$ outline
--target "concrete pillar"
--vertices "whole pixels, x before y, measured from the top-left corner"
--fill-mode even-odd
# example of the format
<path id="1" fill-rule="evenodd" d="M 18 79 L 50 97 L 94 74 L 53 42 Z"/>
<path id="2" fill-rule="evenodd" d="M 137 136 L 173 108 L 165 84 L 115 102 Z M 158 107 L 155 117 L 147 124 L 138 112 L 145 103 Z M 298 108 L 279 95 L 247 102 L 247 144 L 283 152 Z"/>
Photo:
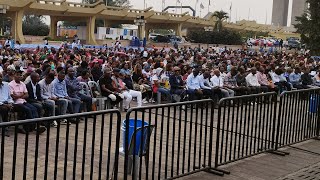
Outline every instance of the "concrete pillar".
<path id="1" fill-rule="evenodd" d="M 104 27 L 109 27 L 110 28 L 112 24 L 111 21 L 109 21 L 105 19 L 103 20 L 104 22 Z"/>
<path id="2" fill-rule="evenodd" d="M 51 39 L 55 39 L 57 36 L 57 27 L 58 19 L 56 17 L 52 16 L 50 16 L 50 32 L 49 36 Z"/>
<path id="3" fill-rule="evenodd" d="M 86 43 L 88 44 L 97 45 L 97 42 L 96 41 L 94 32 L 95 28 L 95 23 L 96 17 L 94 16 L 90 17 L 87 20 L 87 26 L 86 39 Z"/>
<path id="4" fill-rule="evenodd" d="M 146 28 L 145 31 L 145 36 L 147 40 L 148 42 L 149 40 L 150 31 L 151 29 L 150 28 Z"/>
<path id="5" fill-rule="evenodd" d="M 181 38 L 182 34 L 182 24 L 180 23 L 176 25 L 176 30 L 175 28 L 176 36 L 180 36 Z"/>
<path id="6" fill-rule="evenodd" d="M 19 41 L 22 45 L 23 44 L 25 43 L 25 39 L 23 35 L 22 26 L 22 20 L 24 15 L 24 11 L 22 10 L 18 10 L 20 11 L 16 11 L 9 15 L 12 21 L 11 34 L 15 41 Z"/>
<path id="7" fill-rule="evenodd" d="M 145 26 L 138 26 L 138 36 L 140 40 L 144 40 L 143 39 L 145 36 Z"/>

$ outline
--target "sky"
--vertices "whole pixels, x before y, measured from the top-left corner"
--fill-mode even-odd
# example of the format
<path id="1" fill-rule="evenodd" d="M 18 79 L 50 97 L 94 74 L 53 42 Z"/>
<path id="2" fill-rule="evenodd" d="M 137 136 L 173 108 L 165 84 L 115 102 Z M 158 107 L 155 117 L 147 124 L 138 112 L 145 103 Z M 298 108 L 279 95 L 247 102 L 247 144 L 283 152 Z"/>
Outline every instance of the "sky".
<path id="1" fill-rule="evenodd" d="M 224 10 L 230 14 L 230 7 L 232 3 L 231 14 L 231 21 L 234 22 L 244 19 L 247 20 L 255 20 L 259 23 L 263 24 L 268 23 L 266 24 L 271 24 L 272 10 L 273 0 L 212 0 L 209 7 L 209 0 L 178 0 L 184 5 L 190 6 L 198 11 L 196 16 L 200 16 L 200 6 L 202 2 L 204 9 L 201 9 L 201 17 L 205 16 L 209 12 L 207 11 L 213 12 L 219 10 Z M 144 1 L 145 1 L 147 7 L 153 7 L 154 10 L 158 11 L 162 11 L 162 1 L 164 0 L 129 0 L 133 8 L 142 9 L 144 8 Z M 177 0 L 165 0 L 165 6 L 176 5 Z M 176 11 L 174 8 L 168 11 L 171 13 Z M 181 9 L 177 9 L 177 12 L 181 14 Z M 186 12 L 188 10 L 183 10 L 182 12 Z M 178 3 L 178 6 L 182 5 Z"/>
<path id="2" fill-rule="evenodd" d="M 246 20 L 254 20 L 261 24 L 271 24 L 272 10 L 273 0 L 210 0 L 210 7 L 209 4 L 209 0 L 128 0 L 133 9 L 144 9 L 144 7 L 153 7 L 153 10 L 158 11 L 162 11 L 162 6 L 163 8 L 162 2 L 165 1 L 165 7 L 168 6 L 176 5 L 177 1 L 182 2 L 177 4 L 179 7 L 181 4 L 185 6 L 190 6 L 196 10 L 196 16 L 200 16 L 202 17 L 206 15 L 208 11 L 213 12 L 219 10 L 224 10 L 229 14 L 231 14 L 231 21 L 234 22 L 245 19 Z M 169 12 L 174 14 L 175 12 L 180 13 L 188 12 L 192 15 L 191 11 L 184 9 L 181 11 L 180 7 L 177 9 L 170 9 Z M 81 2 L 81 0 L 68 0 L 66 1 Z M 203 5 L 203 9 L 200 8 L 201 4 Z M 230 13 L 230 5 L 232 8 Z"/>

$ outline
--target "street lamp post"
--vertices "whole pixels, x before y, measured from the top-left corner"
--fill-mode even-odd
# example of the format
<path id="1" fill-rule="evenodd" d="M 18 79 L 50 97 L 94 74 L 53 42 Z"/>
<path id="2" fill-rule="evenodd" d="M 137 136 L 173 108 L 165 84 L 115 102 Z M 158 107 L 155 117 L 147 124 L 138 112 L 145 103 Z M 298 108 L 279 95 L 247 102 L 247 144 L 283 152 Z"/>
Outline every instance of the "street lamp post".
<path id="1" fill-rule="evenodd" d="M 144 16 L 137 16 L 137 17 L 134 21 L 135 25 L 139 26 L 138 27 L 138 34 L 140 39 L 144 38 L 143 37 L 143 31 L 142 33 L 143 29 L 143 25 L 144 27 L 147 22 L 144 18 Z"/>
<path id="2" fill-rule="evenodd" d="M 211 32 L 215 29 L 211 26 L 207 26 L 209 27 L 204 27 L 204 30 L 207 32 Z M 207 49 L 209 49 L 209 44 L 207 44 Z"/>

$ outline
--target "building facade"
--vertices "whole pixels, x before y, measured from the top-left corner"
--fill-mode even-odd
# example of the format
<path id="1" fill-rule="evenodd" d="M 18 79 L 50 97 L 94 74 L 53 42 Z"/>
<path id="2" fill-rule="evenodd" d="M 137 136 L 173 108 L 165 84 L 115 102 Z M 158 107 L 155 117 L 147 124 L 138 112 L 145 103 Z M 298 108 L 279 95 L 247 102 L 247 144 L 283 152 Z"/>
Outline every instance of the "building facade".
<path id="1" fill-rule="evenodd" d="M 306 9 L 307 5 L 306 0 L 292 0 L 292 7 L 291 6 L 289 7 L 290 1 L 290 0 L 277 0 L 273 0 L 273 5 L 272 20 L 272 24 L 276 26 L 288 26 L 288 22 L 289 18 L 291 23 L 289 26 L 291 26 L 296 23 L 296 16 L 301 16 Z M 289 14 L 289 8 L 291 8 L 292 8 L 292 12 L 291 17 Z"/>

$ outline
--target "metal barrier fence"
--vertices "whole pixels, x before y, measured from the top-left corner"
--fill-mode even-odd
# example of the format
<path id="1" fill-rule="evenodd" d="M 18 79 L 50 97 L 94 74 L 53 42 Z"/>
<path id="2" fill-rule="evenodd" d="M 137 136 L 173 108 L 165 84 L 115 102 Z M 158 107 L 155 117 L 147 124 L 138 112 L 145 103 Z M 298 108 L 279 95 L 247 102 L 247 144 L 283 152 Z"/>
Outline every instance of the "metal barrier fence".
<path id="1" fill-rule="evenodd" d="M 143 123 L 149 123 L 145 127 L 141 126 L 141 132 L 150 131 L 147 133 L 143 133 L 138 138 L 136 135 L 134 142 L 138 141 L 143 142 L 144 139 L 150 139 L 149 143 L 145 144 L 129 144 L 129 140 L 125 142 L 125 146 L 130 148 L 128 148 L 124 158 L 124 167 L 132 166 L 133 172 L 125 168 L 124 179 L 128 179 L 128 174 L 132 173 L 132 179 L 169 179 L 176 178 L 196 172 L 210 169 L 210 163 L 212 160 L 211 152 L 213 151 L 213 135 L 214 117 L 215 115 L 213 105 L 213 101 L 209 100 L 198 101 L 142 107 L 130 109 L 126 116 L 126 121 L 133 119 L 139 119 Z M 131 137 L 127 130 L 124 136 L 128 139 Z M 132 124 L 135 128 L 139 126 L 137 120 Z M 129 123 L 126 123 L 125 129 L 129 129 Z M 145 158 L 145 162 L 143 164 L 143 158 Z"/>
<path id="2" fill-rule="evenodd" d="M 215 167 L 245 158 L 260 153 L 273 149 L 276 119 L 277 95 L 276 93 L 264 93 L 266 94 L 248 95 L 249 96 L 235 97 L 222 99 L 219 103 L 217 130 L 216 136 L 215 157 Z"/>
<path id="3" fill-rule="evenodd" d="M 216 168 L 225 164 L 268 151 L 276 151 L 282 147 L 320 136 L 319 135 L 320 125 L 320 89 L 310 89 L 306 90 L 285 92 L 279 98 L 275 92 L 247 96 L 227 98 L 220 100 L 218 110 L 214 109 L 213 100 L 206 100 L 132 108 L 126 113 L 126 117 L 122 119 L 119 110 L 110 110 L 87 113 L 5 123 L 0 123 L 0 130 L 4 132 L 9 127 L 10 137 L 6 137 L 3 132 L 0 138 L 0 179 L 14 179 L 18 177 L 22 179 L 137 179 L 173 179 L 201 171 L 211 172 L 220 175 L 228 172 Z M 40 136 L 37 131 L 24 134 L 17 134 L 22 125 L 28 127 L 32 125 L 38 128 L 42 125 L 47 125 L 54 120 L 59 122 L 57 128 L 48 128 L 46 132 Z M 59 121 L 63 119 L 71 120 L 77 118 L 84 118 L 80 123 L 62 125 Z"/>
<path id="4" fill-rule="evenodd" d="M 0 129 L 4 132 L 7 128 L 10 137 L 5 136 L 5 133 L 2 133 L 0 142 L 1 146 L 0 171 L 0 179 L 44 179 L 107 179 L 111 176 L 112 170 L 112 165 L 115 164 L 115 171 L 117 174 L 118 168 L 118 160 L 120 135 L 120 112 L 116 110 L 109 110 L 96 112 L 45 118 L 30 120 L 24 120 L 5 123 L 0 123 Z M 39 131 L 29 132 L 25 134 L 18 134 L 20 128 L 26 128 L 35 127 L 39 130 L 42 125 L 49 127 L 53 119 L 58 122 L 57 128 L 47 128 L 47 131 L 40 135 Z M 66 119 L 69 123 L 72 119 L 78 119 L 83 118 L 80 123 L 61 125 L 60 120 Z"/>
<path id="5" fill-rule="evenodd" d="M 277 133 L 275 148 L 276 150 L 281 147 L 304 141 L 309 139 L 318 137 L 319 135 L 320 109 L 320 89 L 311 89 L 285 92 L 280 95 L 280 99 L 278 115 Z"/>

